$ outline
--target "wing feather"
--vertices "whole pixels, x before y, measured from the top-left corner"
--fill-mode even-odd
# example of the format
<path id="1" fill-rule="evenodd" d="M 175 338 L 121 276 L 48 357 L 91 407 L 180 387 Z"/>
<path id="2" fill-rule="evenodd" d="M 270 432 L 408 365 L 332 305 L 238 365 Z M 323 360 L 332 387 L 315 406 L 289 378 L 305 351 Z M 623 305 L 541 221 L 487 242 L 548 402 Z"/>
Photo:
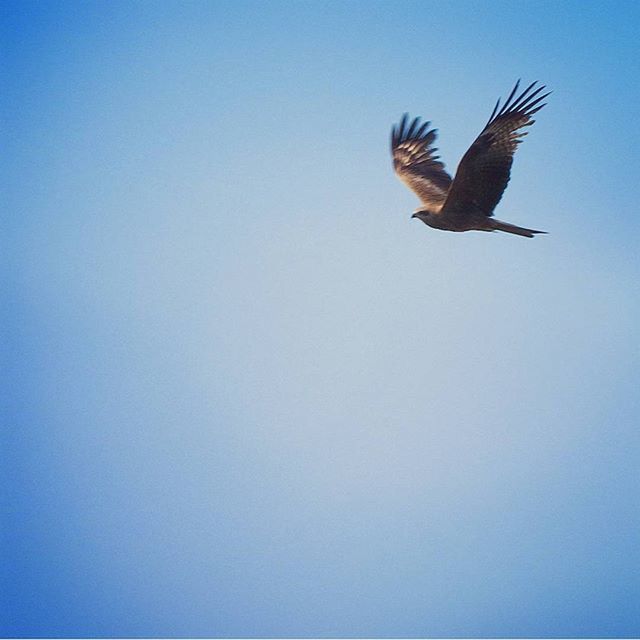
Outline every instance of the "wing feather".
<path id="1" fill-rule="evenodd" d="M 546 105 L 542 102 L 551 92 L 538 95 L 545 89 L 544 85 L 532 91 L 538 82 L 533 83 L 518 95 L 519 80 L 500 109 L 499 99 L 483 130 L 462 158 L 442 211 L 443 214 L 461 215 L 467 212 L 480 212 L 487 216 L 493 215 L 493 211 L 499 202 L 508 184 L 514 155 L 518 145 L 526 134 L 522 129 L 535 123 L 531 117 Z"/>
<path id="2" fill-rule="evenodd" d="M 392 127 L 391 146 L 394 168 L 400 179 L 415 192 L 426 206 L 433 211 L 439 211 L 446 199 L 447 193 L 452 181 L 443 164 L 436 155 L 437 149 L 432 146 L 437 136 L 437 131 L 429 128 L 431 122 L 424 122 L 420 125 L 420 118 L 415 118 L 407 129 L 408 114 L 404 113 L 399 125 Z"/>

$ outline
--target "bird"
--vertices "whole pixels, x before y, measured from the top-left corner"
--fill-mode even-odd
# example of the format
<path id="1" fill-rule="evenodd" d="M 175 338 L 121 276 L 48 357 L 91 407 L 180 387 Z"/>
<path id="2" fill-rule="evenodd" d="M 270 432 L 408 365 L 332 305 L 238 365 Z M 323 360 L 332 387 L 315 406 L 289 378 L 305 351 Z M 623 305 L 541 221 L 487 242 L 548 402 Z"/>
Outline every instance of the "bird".
<path id="1" fill-rule="evenodd" d="M 523 129 L 535 123 L 531 117 L 547 104 L 543 102 L 552 92 L 542 93 L 546 87 L 535 82 L 519 93 L 520 79 L 501 106 L 498 100 L 486 125 L 462 158 L 453 179 L 446 170 L 433 145 L 437 136 L 437 129 L 430 129 L 431 122 L 420 122 L 419 116 L 409 123 L 409 115 L 405 113 L 399 123 L 391 129 L 391 149 L 394 169 L 399 178 L 420 197 L 422 205 L 411 215 L 435 229 L 459 232 L 474 230 L 504 232 L 530 238 L 547 232 L 522 227 L 495 219 L 493 214 L 508 184 L 514 155 L 518 145 L 527 133 Z"/>

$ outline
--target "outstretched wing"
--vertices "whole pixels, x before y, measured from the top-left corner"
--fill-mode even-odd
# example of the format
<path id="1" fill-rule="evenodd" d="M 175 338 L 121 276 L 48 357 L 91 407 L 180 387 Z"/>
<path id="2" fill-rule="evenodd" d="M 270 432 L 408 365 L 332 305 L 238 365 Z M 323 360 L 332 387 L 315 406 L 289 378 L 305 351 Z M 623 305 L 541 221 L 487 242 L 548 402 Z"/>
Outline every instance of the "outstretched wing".
<path id="1" fill-rule="evenodd" d="M 500 110 L 500 99 L 497 103 L 484 129 L 462 158 L 451 187 L 444 208 L 447 213 L 462 213 L 466 211 L 479 211 L 490 217 L 508 184 L 514 154 L 525 133 L 522 128 L 533 125 L 532 116 L 546 105 L 541 103 L 551 92 L 539 95 L 544 90 L 544 85 L 533 90 L 537 83 L 533 83 L 515 98 L 520 82 L 519 80 Z"/>
<path id="2" fill-rule="evenodd" d="M 437 149 L 432 147 L 438 132 L 434 129 L 429 130 L 430 121 L 420 124 L 420 118 L 415 118 L 407 128 L 408 114 L 404 114 L 399 124 L 392 129 L 391 142 L 391 149 L 393 157 L 394 168 L 399 178 L 417 194 L 421 200 L 430 210 L 439 211 L 445 201 L 451 182 L 451 178 L 435 153 Z"/>

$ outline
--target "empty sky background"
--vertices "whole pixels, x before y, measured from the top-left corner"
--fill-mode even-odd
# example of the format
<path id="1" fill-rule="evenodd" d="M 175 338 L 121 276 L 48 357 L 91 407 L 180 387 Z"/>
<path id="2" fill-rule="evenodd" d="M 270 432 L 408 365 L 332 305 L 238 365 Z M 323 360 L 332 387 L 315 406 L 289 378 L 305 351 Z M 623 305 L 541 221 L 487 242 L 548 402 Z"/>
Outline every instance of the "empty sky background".
<path id="1" fill-rule="evenodd" d="M 2 2 L 2 164 L 4 309 L 0 635 L 89 636 L 640 636 L 640 512 L 639 167 L 638 2 L 184 2 L 34 3 Z M 517 154 L 511 182 L 496 217 L 551 232 L 532 240 L 503 234 L 436 232 L 409 217 L 418 200 L 393 176 L 388 149 L 389 127 L 406 111 L 431 119 L 440 132 L 439 147 L 450 171 L 518 77 L 545 82 L 554 92 Z"/>

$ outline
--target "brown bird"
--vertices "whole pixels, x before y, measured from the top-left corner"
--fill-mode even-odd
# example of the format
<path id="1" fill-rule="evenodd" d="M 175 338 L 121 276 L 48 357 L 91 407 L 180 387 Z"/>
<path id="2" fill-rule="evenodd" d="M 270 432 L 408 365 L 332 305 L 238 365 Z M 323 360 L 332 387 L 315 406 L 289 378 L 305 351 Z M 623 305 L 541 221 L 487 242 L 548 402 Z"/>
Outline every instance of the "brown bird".
<path id="1" fill-rule="evenodd" d="M 483 130 L 464 155 L 452 180 L 436 153 L 437 149 L 432 146 L 437 136 L 437 130 L 429 128 L 430 122 L 421 123 L 416 117 L 407 128 L 408 114 L 404 115 L 398 126 L 392 128 L 391 145 L 394 167 L 399 178 L 419 196 L 423 205 L 411 216 L 436 229 L 460 232 L 469 230 L 502 231 L 527 237 L 546 232 L 521 227 L 494 219 L 493 212 L 508 184 L 514 153 L 525 134 L 522 129 L 533 124 L 532 116 L 546 105 L 541 103 L 551 92 L 538 95 L 545 89 L 544 85 L 535 89 L 536 81 L 516 97 L 520 81 L 518 81 L 501 108 L 499 99 Z"/>

